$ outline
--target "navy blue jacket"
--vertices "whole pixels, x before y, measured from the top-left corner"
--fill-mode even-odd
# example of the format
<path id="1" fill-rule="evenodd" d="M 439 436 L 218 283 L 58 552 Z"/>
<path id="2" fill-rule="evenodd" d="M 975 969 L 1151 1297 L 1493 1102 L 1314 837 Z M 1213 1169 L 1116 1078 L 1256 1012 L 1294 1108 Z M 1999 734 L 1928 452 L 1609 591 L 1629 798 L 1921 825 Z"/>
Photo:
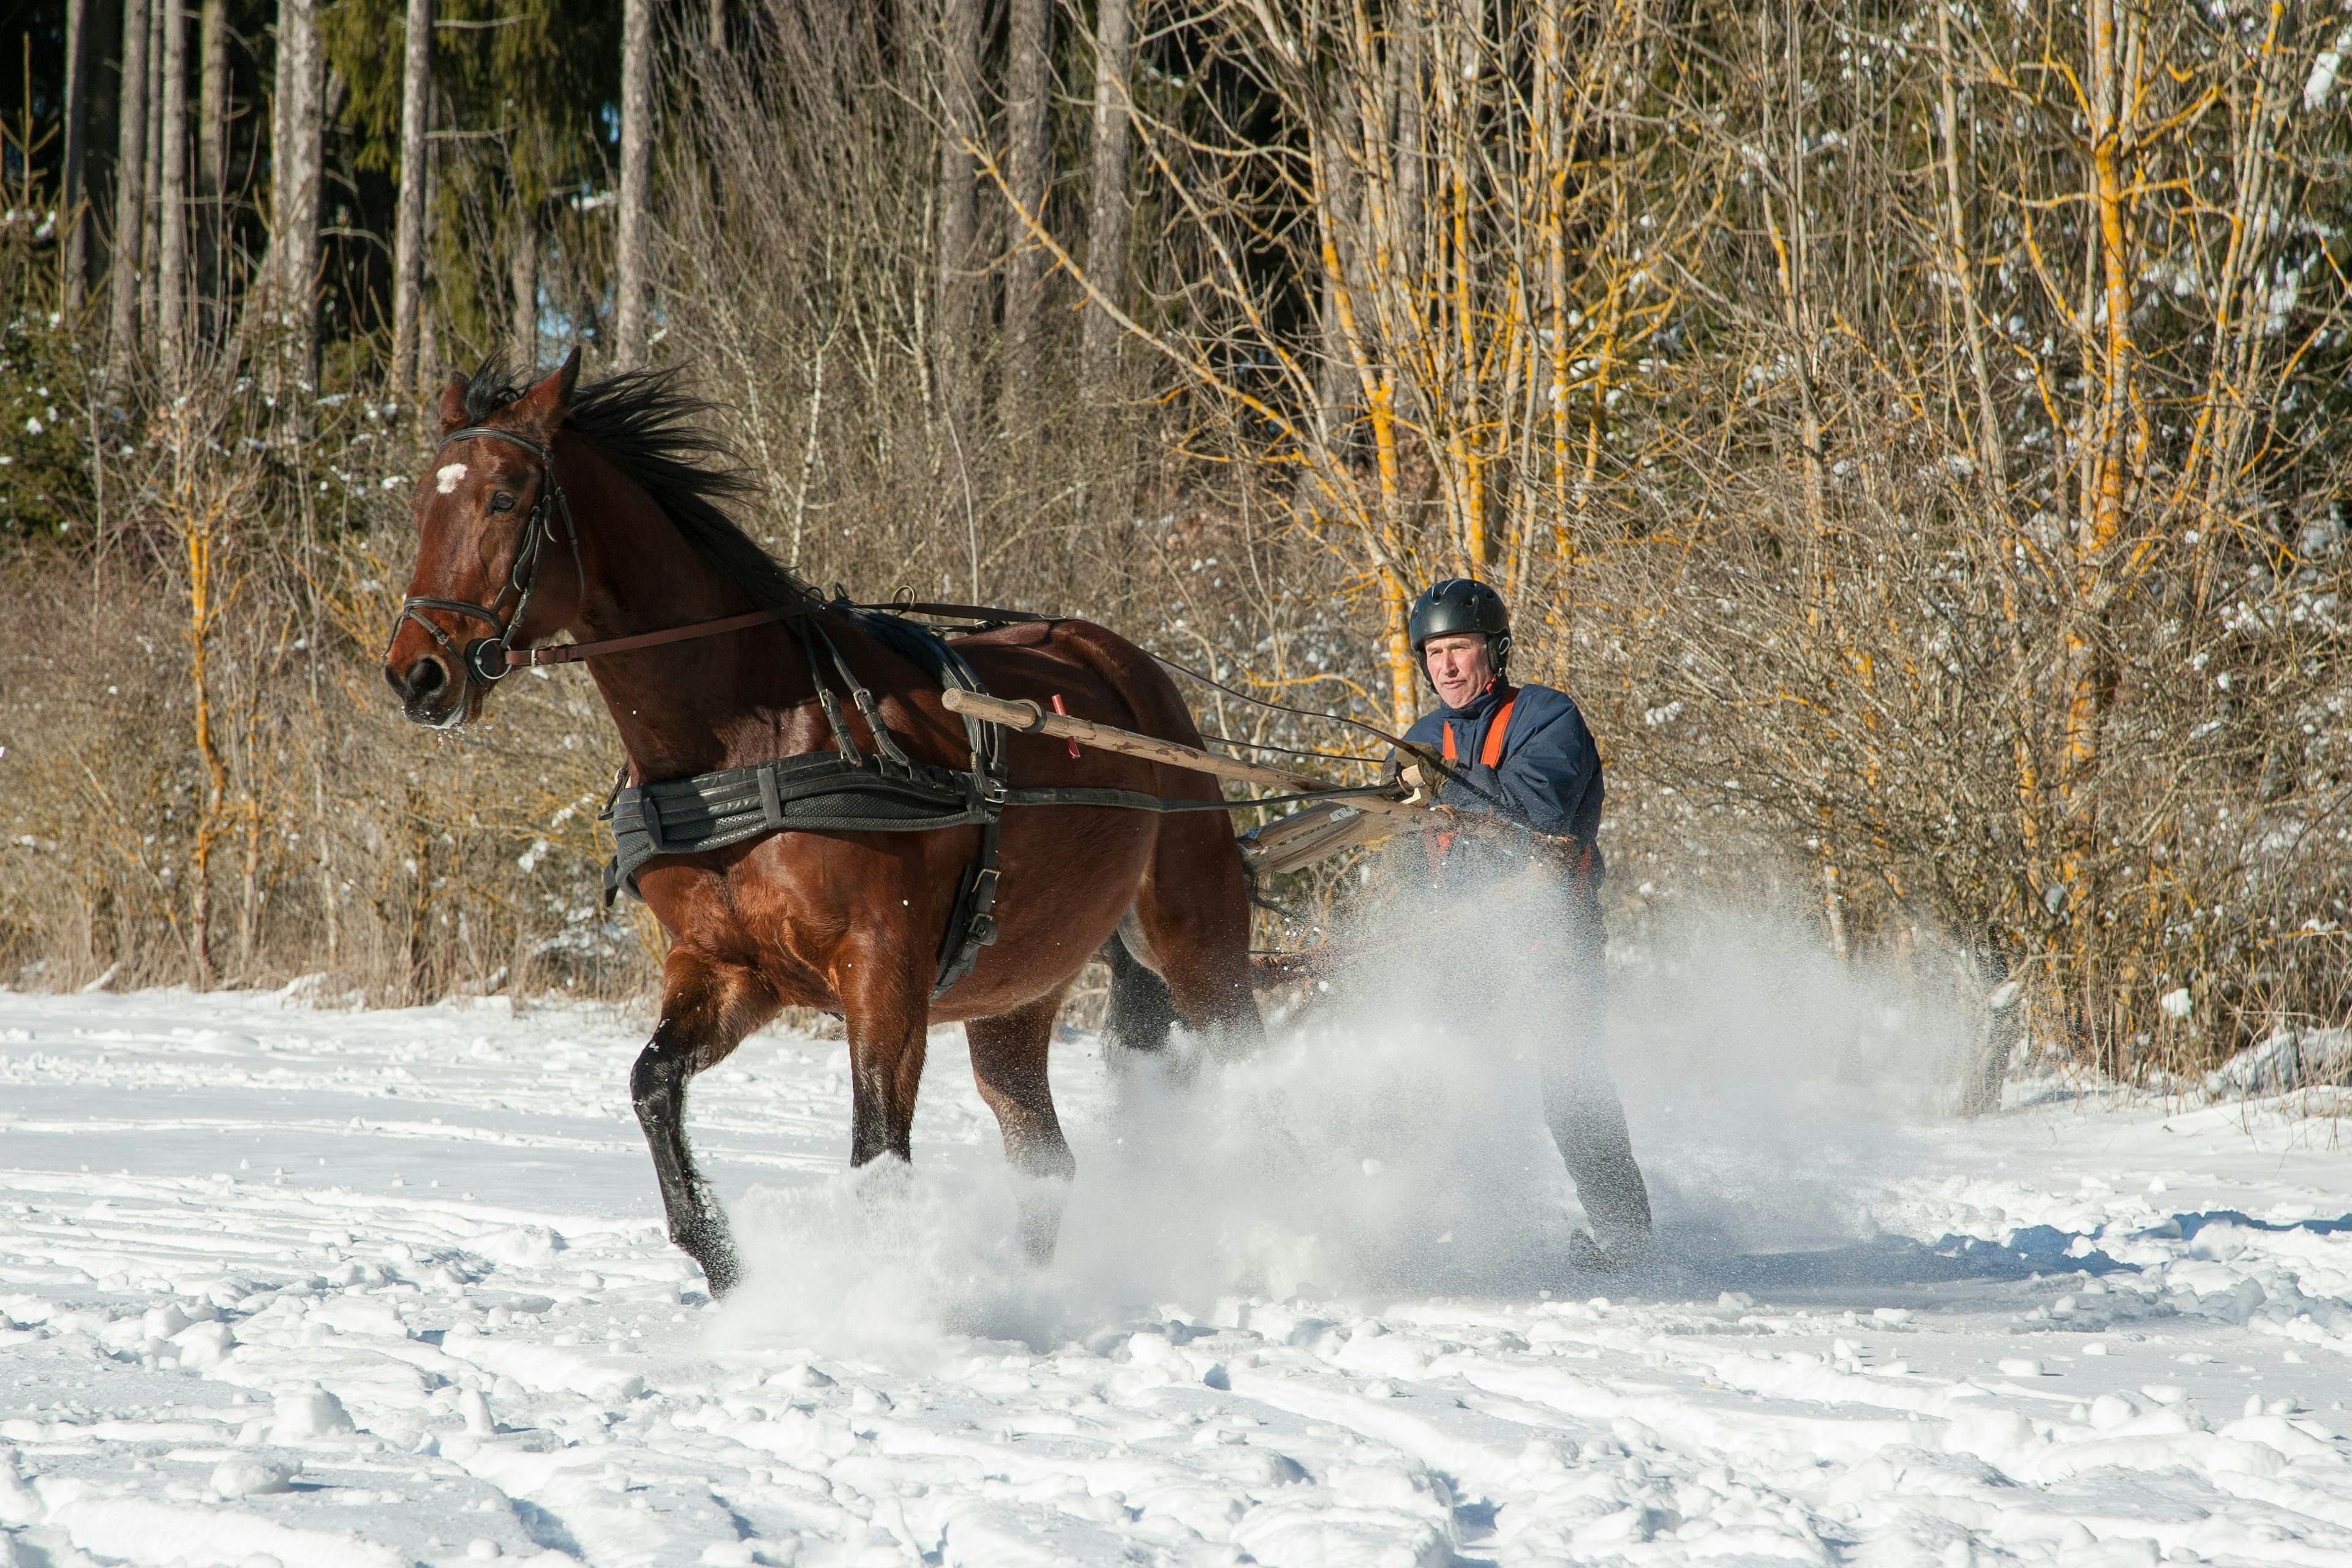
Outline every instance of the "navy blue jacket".
<path id="1" fill-rule="evenodd" d="M 1422 717 L 1407 733 L 1407 740 L 1440 750 L 1448 722 L 1454 731 L 1456 764 L 1471 781 L 1503 802 L 1501 813 L 1539 832 L 1591 844 L 1598 833 L 1604 796 L 1601 763 L 1594 740 L 1572 700 L 1564 693 L 1538 684 L 1518 688 L 1498 765 L 1490 769 L 1480 763 L 1487 730 L 1503 700 L 1498 682 L 1457 710 L 1442 707 Z M 1441 803 L 1467 810 L 1496 812 L 1497 806 L 1461 783 L 1449 783 L 1437 795 Z"/>

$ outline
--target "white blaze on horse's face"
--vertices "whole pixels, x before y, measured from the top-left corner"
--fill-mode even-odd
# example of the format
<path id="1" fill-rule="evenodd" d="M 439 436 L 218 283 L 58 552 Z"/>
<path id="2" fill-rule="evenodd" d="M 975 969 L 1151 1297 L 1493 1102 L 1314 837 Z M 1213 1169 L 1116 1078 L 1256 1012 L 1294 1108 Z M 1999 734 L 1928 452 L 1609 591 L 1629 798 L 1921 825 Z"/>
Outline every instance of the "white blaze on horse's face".
<path id="1" fill-rule="evenodd" d="M 451 463 L 437 469 L 436 488 L 438 493 L 445 496 L 454 493 L 457 485 L 464 479 L 467 473 L 467 466 L 463 463 Z"/>

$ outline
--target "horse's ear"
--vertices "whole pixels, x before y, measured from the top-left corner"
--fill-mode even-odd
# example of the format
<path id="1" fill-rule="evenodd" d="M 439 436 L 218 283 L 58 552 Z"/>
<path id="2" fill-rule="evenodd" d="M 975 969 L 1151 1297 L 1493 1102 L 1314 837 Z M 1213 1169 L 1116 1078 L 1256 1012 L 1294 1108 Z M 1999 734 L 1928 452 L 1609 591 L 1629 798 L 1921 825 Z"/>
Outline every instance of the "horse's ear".
<path id="1" fill-rule="evenodd" d="M 576 345 L 561 367 L 511 405 L 515 423 L 545 444 L 551 442 L 568 418 L 581 363 L 581 352 Z"/>
<path id="2" fill-rule="evenodd" d="M 444 437 L 467 425 L 466 399 L 468 387 L 468 380 L 461 375 L 452 379 L 441 395 L 438 409 Z"/>

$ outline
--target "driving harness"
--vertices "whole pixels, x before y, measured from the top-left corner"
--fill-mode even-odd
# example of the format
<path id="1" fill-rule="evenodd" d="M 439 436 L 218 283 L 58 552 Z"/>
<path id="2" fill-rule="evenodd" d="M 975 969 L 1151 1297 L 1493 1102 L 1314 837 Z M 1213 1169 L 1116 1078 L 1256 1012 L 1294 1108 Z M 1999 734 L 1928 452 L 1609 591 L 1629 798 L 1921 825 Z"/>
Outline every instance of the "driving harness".
<path id="1" fill-rule="evenodd" d="M 1170 799 L 1138 791 L 1099 786 L 1009 786 L 1003 726 L 962 716 L 972 763 L 968 769 L 947 768 L 910 760 L 886 728 L 874 694 L 854 672 L 822 624 L 803 616 L 795 620 L 835 749 L 677 779 L 616 787 L 600 818 L 610 822 L 616 847 L 604 877 L 607 903 L 622 889 L 636 896 L 638 868 L 657 856 L 703 853 L 783 831 L 921 832 L 975 826 L 982 829 L 979 857 L 963 871 L 940 948 L 934 997 L 971 972 L 981 949 L 995 942 L 1000 827 L 1005 808 L 1027 805 L 1089 805 L 1163 813 L 1233 809 L 1225 800 Z M 948 689 L 989 694 L 960 650 L 930 629 L 873 607 L 836 601 L 831 606 Z M 820 646 L 866 723 L 877 752 L 867 754 L 857 746 L 817 652 Z"/>
<path id="2" fill-rule="evenodd" d="M 392 634 L 413 619 L 470 676 L 488 685 L 514 668 L 562 663 L 791 620 L 801 640 L 835 749 L 676 779 L 628 785 L 625 763 L 598 819 L 610 824 L 616 847 L 604 876 L 606 906 L 623 890 L 640 898 L 636 873 L 656 857 L 706 853 L 780 832 L 925 832 L 968 826 L 981 828 L 980 854 L 962 874 L 938 951 L 934 998 L 971 972 L 981 949 L 995 942 L 1000 827 L 1005 808 L 1024 805 L 1096 806 L 1160 813 L 1225 810 L 1318 797 L 1299 795 L 1242 802 L 1170 798 L 1110 786 L 1009 786 L 1004 726 L 962 715 L 971 762 L 962 770 L 910 760 L 887 730 L 874 693 L 857 678 L 814 613 L 832 609 L 927 673 L 941 688 L 990 695 L 968 660 L 937 631 L 902 617 L 901 611 L 978 622 L 977 629 L 1055 619 L 1032 613 L 960 605 L 851 603 L 845 595 L 627 637 L 530 650 L 509 646 L 535 588 L 544 544 L 555 542 L 557 518 L 584 587 L 575 524 L 558 481 L 551 448 L 512 431 L 471 426 L 445 436 L 440 447 L 483 437 L 509 442 L 539 459 L 541 481 L 508 584 L 490 605 L 425 595 L 404 598 Z M 855 742 L 816 649 L 820 643 L 872 736 L 877 754 L 868 755 Z M 420 610 L 438 610 L 483 623 L 491 633 L 462 646 Z M 499 613 L 510 595 L 516 601 L 510 616 Z M 1043 730 L 1043 710 L 1024 733 Z"/>

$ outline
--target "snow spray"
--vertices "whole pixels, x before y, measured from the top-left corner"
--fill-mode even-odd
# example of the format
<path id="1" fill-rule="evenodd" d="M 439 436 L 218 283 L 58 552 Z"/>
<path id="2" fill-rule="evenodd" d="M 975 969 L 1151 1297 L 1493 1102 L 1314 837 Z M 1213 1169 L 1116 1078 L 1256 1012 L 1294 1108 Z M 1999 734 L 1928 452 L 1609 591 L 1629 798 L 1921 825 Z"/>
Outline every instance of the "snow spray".
<path id="1" fill-rule="evenodd" d="M 1221 1300 L 1638 1291 L 1645 1270 L 1607 1276 L 1577 1268 L 1573 1239 L 1583 1215 L 1546 1127 L 1537 1056 L 1559 1031 L 1597 1026 L 1658 1218 L 1656 1258 L 1682 1282 L 1708 1254 L 1827 1246 L 1854 1237 L 1868 1194 L 1901 1173 L 1907 1121 L 1966 1033 L 1960 1009 L 1889 973 L 1832 960 L 1794 931 L 1752 918 L 1703 913 L 1667 921 L 1610 952 L 1606 1006 L 1560 967 L 1556 904 L 1499 899 L 1412 910 L 1353 934 L 1369 956 L 1302 1010 L 1275 1016 L 1265 1048 L 1228 1060 L 1180 1036 L 1167 1062 L 1136 1058 L 1107 1073 L 1098 1045 L 1056 1046 L 1055 1086 L 1078 1165 L 1053 1266 L 1029 1269 L 1013 1242 L 1013 1182 L 991 1135 L 979 1143 L 919 1146 L 914 1169 L 885 1164 L 797 1188 L 759 1188 L 735 1208 L 749 1280 L 720 1318 L 724 1338 L 825 1352 L 920 1358 L 965 1335 L 1054 1347 L 1155 1303 L 1206 1315 Z M 934 1041 L 924 1094 L 969 1094 L 968 1062 L 944 1034 Z"/>

